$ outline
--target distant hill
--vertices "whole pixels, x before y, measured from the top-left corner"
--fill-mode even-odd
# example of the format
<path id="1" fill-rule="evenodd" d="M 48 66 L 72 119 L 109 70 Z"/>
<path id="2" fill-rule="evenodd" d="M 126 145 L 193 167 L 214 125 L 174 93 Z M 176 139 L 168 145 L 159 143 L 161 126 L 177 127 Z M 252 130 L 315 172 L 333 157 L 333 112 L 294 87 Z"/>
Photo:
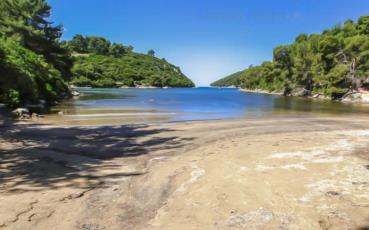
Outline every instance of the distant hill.
<path id="1" fill-rule="evenodd" d="M 239 71 L 223 78 L 212 83 L 211 82 L 211 86 L 216 87 L 225 87 L 234 86 L 239 87 L 241 83 L 241 79 L 240 78 L 243 72 L 244 71 Z"/>
<path id="2" fill-rule="evenodd" d="M 120 45 L 122 44 L 112 43 L 104 38 L 100 37 L 85 37 L 81 35 L 76 35 L 72 40 L 67 42 L 67 45 L 73 54 L 74 60 L 71 83 L 78 86 L 106 87 L 135 86 L 176 87 L 193 87 L 194 83 L 181 72 L 180 68 L 168 62 L 164 59 L 155 58 L 155 51 L 151 50 L 146 54 L 137 53 L 132 51 L 133 47 Z"/>

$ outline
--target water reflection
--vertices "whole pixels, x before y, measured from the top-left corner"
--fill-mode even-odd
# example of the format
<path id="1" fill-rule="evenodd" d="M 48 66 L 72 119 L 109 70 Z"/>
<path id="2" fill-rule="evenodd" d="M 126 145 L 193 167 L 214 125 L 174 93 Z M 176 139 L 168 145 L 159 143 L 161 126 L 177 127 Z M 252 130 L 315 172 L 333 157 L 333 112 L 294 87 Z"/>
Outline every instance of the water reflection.
<path id="1" fill-rule="evenodd" d="M 115 94 L 103 93 L 94 92 L 94 93 L 89 92 L 84 92 L 80 97 L 79 95 L 78 100 L 83 101 L 90 100 L 94 100 L 111 99 L 123 99 L 131 97 L 130 95 L 119 95 Z"/>
<path id="2" fill-rule="evenodd" d="M 278 110 L 304 112 L 318 113 L 335 114 L 353 114 L 351 113 L 360 114 L 369 114 L 369 109 L 368 105 L 364 105 L 348 103 L 343 103 L 335 101 L 330 101 L 318 99 L 303 98 L 285 97 L 274 97 L 273 102 L 273 109 Z"/>

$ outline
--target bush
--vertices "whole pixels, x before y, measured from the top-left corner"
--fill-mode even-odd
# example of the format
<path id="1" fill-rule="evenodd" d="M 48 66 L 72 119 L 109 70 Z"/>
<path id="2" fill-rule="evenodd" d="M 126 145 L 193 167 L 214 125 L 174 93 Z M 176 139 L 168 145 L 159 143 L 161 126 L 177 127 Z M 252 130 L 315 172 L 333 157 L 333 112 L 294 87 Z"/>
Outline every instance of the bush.
<path id="1" fill-rule="evenodd" d="M 10 89 L 6 92 L 5 97 L 5 101 L 4 101 L 9 107 L 14 108 L 20 106 L 21 103 L 20 94 L 17 90 L 11 89 Z"/>
<path id="2" fill-rule="evenodd" d="M 2 76 L 0 80 L 0 87 L 2 92 L 8 92 L 14 89 L 18 94 L 18 98 L 22 104 L 31 103 L 36 103 L 41 99 L 45 100 L 48 102 L 52 102 L 60 98 L 60 95 L 65 95 L 68 90 L 68 88 L 61 76 L 61 73 L 55 69 L 52 65 L 48 64 L 42 55 L 38 55 L 31 51 L 21 46 L 16 40 L 10 39 L 0 39 L 0 50 L 5 54 L 5 58 L 0 61 L 0 75 Z M 12 95 L 16 95 L 13 92 Z M 5 96 L 6 101 L 7 96 Z"/>

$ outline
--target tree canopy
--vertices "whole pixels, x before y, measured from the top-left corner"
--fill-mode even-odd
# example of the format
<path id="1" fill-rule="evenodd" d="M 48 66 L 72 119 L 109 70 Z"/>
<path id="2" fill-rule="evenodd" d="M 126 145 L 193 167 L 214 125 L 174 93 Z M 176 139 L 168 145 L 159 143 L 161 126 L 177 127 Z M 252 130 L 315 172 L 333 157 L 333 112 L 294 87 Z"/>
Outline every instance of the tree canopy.
<path id="1" fill-rule="evenodd" d="M 59 40 L 62 34 L 62 27 L 59 25 L 55 26 L 48 20 L 51 8 L 44 0 L 34 0 L 30 1 L 22 0 L 2 0 L 0 3 L 0 53 L 1 57 L 0 62 L 0 100 L 10 105 L 16 106 L 21 103 L 32 103 L 36 102 L 40 99 L 50 102 L 57 100 L 65 96 L 68 91 L 65 81 L 69 80 L 72 61 L 67 49 L 63 47 Z"/>
<path id="2" fill-rule="evenodd" d="M 240 82 L 240 86 L 244 88 L 258 90 L 265 90 L 279 92 L 289 95 L 301 90 L 304 90 L 310 94 L 314 93 L 327 95 L 333 98 L 337 98 L 341 97 L 350 90 L 355 90 L 361 87 L 367 87 L 367 79 L 369 76 L 369 16 L 362 16 L 355 22 L 351 20 L 346 21 L 343 25 L 338 24 L 320 34 L 302 34 L 296 37 L 295 42 L 291 44 L 276 47 L 273 51 L 273 60 L 265 62 L 257 66 L 253 66 L 235 74 L 234 78 L 226 78 L 212 84 L 222 86 L 227 86 L 236 82 Z"/>
<path id="3" fill-rule="evenodd" d="M 155 55 L 155 51 L 152 49 L 148 50 L 148 53 L 146 53 L 150 56 L 154 57 Z"/>
<path id="4" fill-rule="evenodd" d="M 194 83 L 181 72 L 180 68 L 171 64 L 164 59 L 156 59 L 154 50 L 149 50 L 147 55 L 133 52 L 133 47 L 115 43 L 112 43 L 105 38 L 76 35 L 72 40 L 67 42 L 67 45 L 73 54 L 75 63 L 72 69 L 72 79 L 71 83 L 78 86 L 107 87 L 131 86 L 136 86 L 140 85 L 162 87 L 168 86 L 173 87 L 193 87 Z"/>

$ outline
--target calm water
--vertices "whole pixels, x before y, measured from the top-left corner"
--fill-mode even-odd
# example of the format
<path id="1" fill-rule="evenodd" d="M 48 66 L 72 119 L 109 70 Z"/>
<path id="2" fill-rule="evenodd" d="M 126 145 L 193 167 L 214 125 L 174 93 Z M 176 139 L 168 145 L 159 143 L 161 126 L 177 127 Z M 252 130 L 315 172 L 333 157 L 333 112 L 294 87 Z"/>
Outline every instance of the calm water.
<path id="1" fill-rule="evenodd" d="M 115 123 L 137 121 L 175 121 L 192 120 L 225 119 L 267 116 L 278 114 L 304 114 L 308 113 L 331 114 L 329 113 L 340 114 L 354 113 L 357 114 L 369 114 L 369 107 L 365 105 L 341 104 L 343 103 L 297 98 L 290 98 L 273 95 L 259 94 L 242 92 L 237 89 L 203 88 L 192 88 L 186 89 L 171 88 L 167 89 L 79 89 L 82 94 L 80 97 L 70 100 L 55 108 L 54 111 L 64 111 L 63 120 L 75 121 L 92 120 L 104 120 L 115 121 Z"/>

